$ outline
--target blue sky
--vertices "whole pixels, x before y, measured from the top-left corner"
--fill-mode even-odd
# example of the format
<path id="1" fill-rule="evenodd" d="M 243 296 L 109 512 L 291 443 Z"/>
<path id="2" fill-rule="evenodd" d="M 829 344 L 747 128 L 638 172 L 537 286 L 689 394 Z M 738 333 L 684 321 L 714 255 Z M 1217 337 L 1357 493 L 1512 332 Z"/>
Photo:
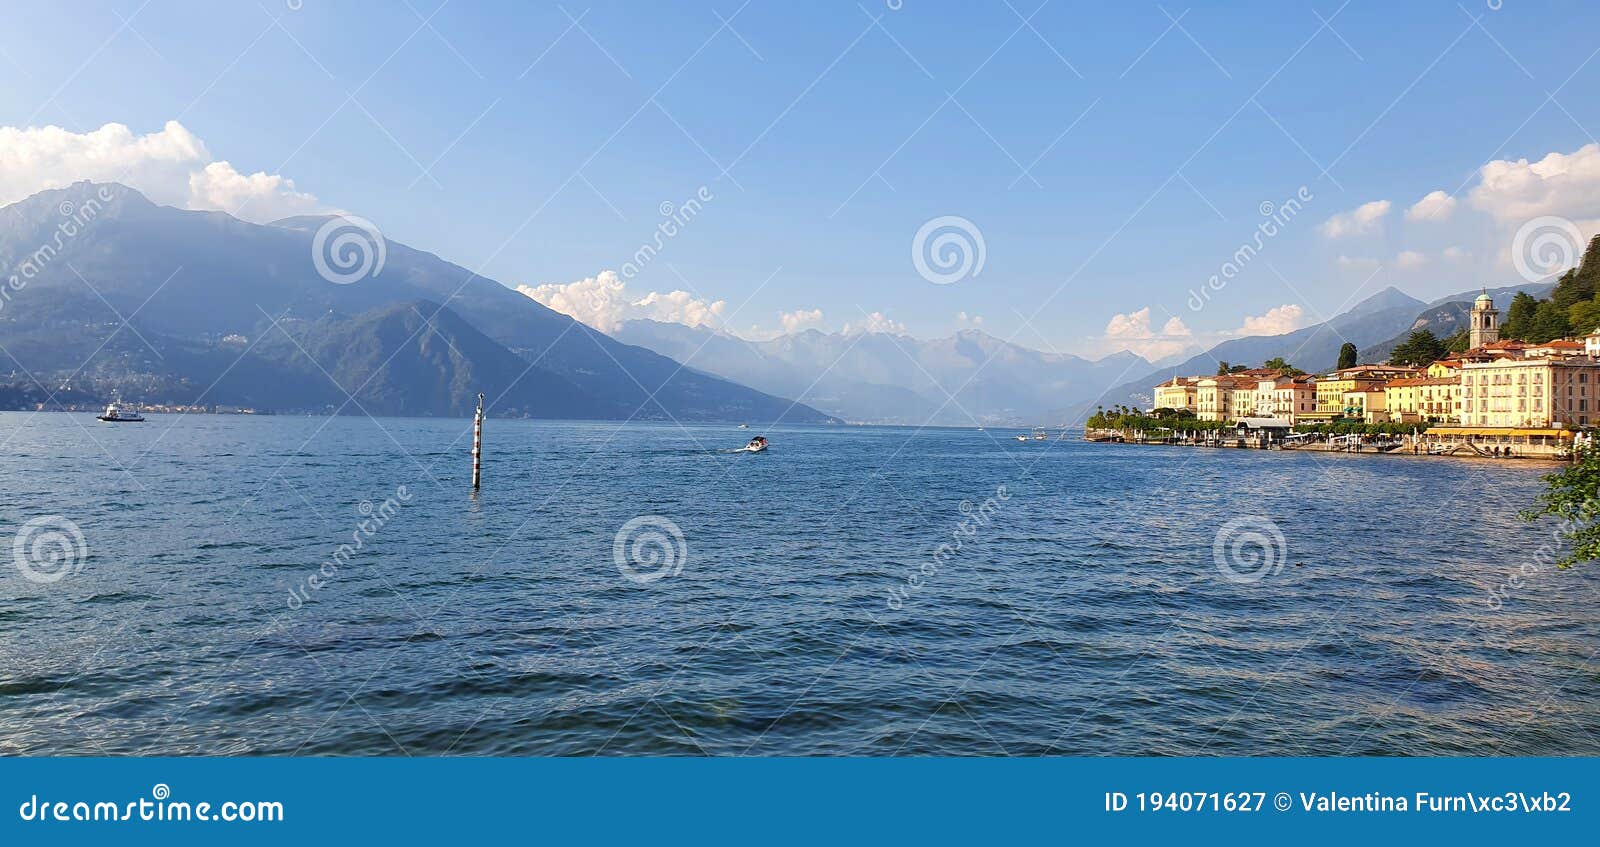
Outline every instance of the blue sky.
<path id="1" fill-rule="evenodd" d="M 776 331 L 781 313 L 821 310 L 793 326 L 898 325 L 923 338 L 950 333 L 981 315 L 984 330 L 1035 348 L 1097 355 L 1125 346 L 1156 357 L 1246 330 L 1303 326 L 1389 284 L 1422 298 L 1520 280 L 1508 250 L 1524 220 L 1554 214 L 1589 235 L 1600 215 L 1587 146 L 1600 125 L 1600 62 L 1593 62 L 1600 11 L 1584 3 L 1279 2 L 1172 5 L 997 2 L 690 3 L 290 2 L 123 2 L 8 7 L 0 38 L 0 126 L 14 129 L 0 158 L 0 200 L 87 167 L 70 156 L 25 158 L 48 140 L 24 130 L 53 124 L 76 135 L 119 122 L 133 135 L 122 156 L 173 121 L 239 175 L 284 176 L 319 206 L 369 217 L 389 237 L 436 253 L 513 286 L 565 285 L 618 270 L 656 233 L 663 204 L 680 205 L 704 188 L 713 200 L 625 282 L 627 300 L 685 290 L 659 314 L 704 316 L 743 334 Z M 948 285 L 929 284 L 910 259 L 913 237 L 930 218 L 965 217 L 983 237 L 982 272 Z M 1302 190 L 1312 199 L 1198 311 L 1189 296 L 1257 234 L 1263 202 L 1278 205 Z M 1434 220 L 1407 220 L 1407 209 L 1434 190 L 1450 196 Z M 160 164 L 133 162 L 128 169 L 153 181 L 176 178 Z M 1486 186 L 1481 170 L 1498 159 L 1496 182 Z M 1328 219 L 1383 200 L 1359 218 Z M 210 206 L 241 196 L 218 188 Z M 1533 168 L 1551 153 L 1578 155 Z"/>

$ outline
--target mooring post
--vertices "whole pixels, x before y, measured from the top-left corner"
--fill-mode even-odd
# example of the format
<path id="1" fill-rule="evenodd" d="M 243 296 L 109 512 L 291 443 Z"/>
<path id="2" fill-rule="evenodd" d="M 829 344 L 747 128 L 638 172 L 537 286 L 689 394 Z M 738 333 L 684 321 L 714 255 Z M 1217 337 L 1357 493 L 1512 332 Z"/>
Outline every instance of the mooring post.
<path id="1" fill-rule="evenodd" d="M 472 456 L 472 487 L 475 492 L 480 487 L 481 471 L 482 431 L 484 416 L 484 394 L 479 393 L 474 423 L 474 432 Z"/>

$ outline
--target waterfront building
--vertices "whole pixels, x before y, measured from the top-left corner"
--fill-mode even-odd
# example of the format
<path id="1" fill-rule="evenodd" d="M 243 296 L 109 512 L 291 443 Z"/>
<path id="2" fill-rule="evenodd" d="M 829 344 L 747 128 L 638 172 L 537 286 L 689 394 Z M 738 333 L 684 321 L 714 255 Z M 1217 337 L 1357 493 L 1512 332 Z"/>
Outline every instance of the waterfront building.
<path id="1" fill-rule="evenodd" d="M 1196 377 L 1182 377 L 1174 376 L 1172 380 L 1156 386 L 1154 393 L 1154 409 L 1171 409 L 1192 412 L 1197 412 L 1198 392 L 1197 385 L 1200 380 Z"/>
<path id="2" fill-rule="evenodd" d="M 1386 389 L 1383 384 L 1344 392 L 1341 399 L 1343 417 L 1363 420 L 1368 423 L 1372 423 L 1387 420 Z"/>
<path id="3" fill-rule="evenodd" d="M 1583 337 L 1585 351 L 1585 355 L 1600 358 L 1600 327 Z"/>
<path id="4" fill-rule="evenodd" d="M 1353 392 L 1383 391 L 1384 386 L 1389 380 L 1415 377 L 1419 373 L 1416 369 L 1398 366 L 1362 365 L 1330 373 L 1316 382 L 1317 404 L 1315 412 L 1308 416 L 1309 419 L 1325 421 L 1345 415 L 1347 394 Z M 1370 404 L 1362 397 L 1361 407 L 1364 411 Z"/>
<path id="5" fill-rule="evenodd" d="M 1197 419 L 1208 421 L 1228 421 L 1241 414 L 1248 414 L 1254 403 L 1254 379 L 1240 375 L 1228 375 L 1202 378 L 1197 384 Z M 1250 405 L 1241 412 L 1235 411 L 1234 405 L 1237 389 L 1249 387 L 1248 393 L 1236 395 L 1242 400 L 1246 400 Z"/>
<path id="6" fill-rule="evenodd" d="M 1462 384 L 1458 373 L 1450 376 L 1429 376 L 1392 380 L 1385 384 L 1385 404 L 1391 422 L 1411 423 L 1417 422 L 1446 423 L 1459 421 Z"/>
<path id="7" fill-rule="evenodd" d="M 1470 427 L 1571 428 L 1600 423 L 1600 408 L 1596 408 L 1596 389 L 1600 387 L 1600 363 L 1586 357 L 1548 358 L 1503 358 L 1466 362 L 1461 373 L 1461 424 Z"/>
<path id="8" fill-rule="evenodd" d="M 1298 422 L 1304 415 L 1314 412 L 1316 408 L 1316 378 L 1311 375 L 1291 376 L 1280 374 L 1270 378 L 1258 380 L 1255 396 L 1256 400 L 1254 415 L 1263 418 L 1272 418 L 1292 424 Z"/>

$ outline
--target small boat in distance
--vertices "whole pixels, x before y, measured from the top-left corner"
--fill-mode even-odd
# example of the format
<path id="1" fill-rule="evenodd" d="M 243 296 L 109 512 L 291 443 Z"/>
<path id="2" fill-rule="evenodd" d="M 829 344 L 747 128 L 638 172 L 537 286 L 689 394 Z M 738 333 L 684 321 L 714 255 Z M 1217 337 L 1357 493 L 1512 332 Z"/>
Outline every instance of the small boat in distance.
<path id="1" fill-rule="evenodd" d="M 762 436 L 756 436 L 743 448 L 746 452 L 757 453 L 765 451 L 768 445 L 767 439 Z"/>
<path id="2" fill-rule="evenodd" d="M 1029 437 L 1026 435 L 1019 435 L 1021 434 L 1015 436 L 1015 439 L 1020 442 L 1025 442 L 1029 440 Z"/>
<path id="3" fill-rule="evenodd" d="M 738 428 L 742 430 L 745 429 L 749 429 L 748 424 L 742 423 L 741 423 Z"/>
<path id="4" fill-rule="evenodd" d="M 1034 427 L 1031 434 L 1032 440 L 1041 441 L 1047 440 L 1048 437 L 1046 431 L 1043 427 Z"/>
<path id="5" fill-rule="evenodd" d="M 98 420 L 105 422 L 144 422 L 145 418 L 136 411 L 123 409 L 117 401 L 109 404 L 101 415 L 97 416 Z"/>

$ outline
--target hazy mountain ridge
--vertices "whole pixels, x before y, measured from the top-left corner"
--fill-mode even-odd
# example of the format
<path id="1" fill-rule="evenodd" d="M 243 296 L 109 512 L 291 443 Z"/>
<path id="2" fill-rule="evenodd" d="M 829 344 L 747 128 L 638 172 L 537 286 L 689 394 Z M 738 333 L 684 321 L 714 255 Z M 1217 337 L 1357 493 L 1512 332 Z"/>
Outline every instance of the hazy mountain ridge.
<path id="1" fill-rule="evenodd" d="M 314 233 L 328 218 L 294 218 L 271 225 L 249 224 L 218 212 L 196 212 L 155 205 L 134 190 L 115 184 L 78 183 L 68 188 L 45 191 L 0 210 L 0 262 L 19 278 L 0 312 L 0 343 L 14 359 L 19 383 L 29 374 L 48 383 L 64 378 L 86 361 L 80 376 L 116 380 L 135 392 L 128 399 L 176 402 L 185 391 L 201 392 L 220 379 L 207 403 L 234 403 L 247 396 L 270 408 L 316 409 L 345 400 L 319 368 L 293 365 L 306 353 L 267 338 L 247 352 L 228 337 L 259 338 L 274 317 L 290 332 L 308 331 L 306 349 L 349 388 L 371 380 L 373 414 L 463 414 L 462 397 L 476 394 L 464 381 L 480 381 L 486 393 L 515 360 L 525 380 L 550 392 L 538 401 L 519 390 L 494 411 L 546 416 L 710 420 L 823 422 L 828 417 L 806 406 L 687 368 L 652 351 L 619 343 L 494 281 L 390 239 L 381 273 L 348 285 L 333 285 L 317 273 L 312 246 Z M 237 360 L 236 371 L 271 361 L 260 386 L 242 384 L 223 368 Z M 389 331 L 397 326 L 434 333 L 410 341 Z M 461 355 L 441 357 L 435 342 L 452 341 Z M 115 332 L 120 316 L 131 317 L 131 328 Z M 151 354 L 141 335 L 160 353 Z"/>
<path id="2" fill-rule="evenodd" d="M 767 391 L 794 396 L 823 411 L 854 422 L 903 424 L 970 425 L 1026 424 L 1059 419 L 1072 404 L 1086 401 L 1130 370 L 1148 370 L 1152 365 L 1131 353 L 1123 352 L 1095 361 L 1072 355 L 1045 353 L 1004 341 L 978 330 L 965 330 L 946 338 L 927 340 L 884 333 L 825 333 L 811 329 L 765 341 L 751 341 L 704 328 L 640 320 L 624 323 L 615 336 L 683 361 L 689 366 Z"/>

